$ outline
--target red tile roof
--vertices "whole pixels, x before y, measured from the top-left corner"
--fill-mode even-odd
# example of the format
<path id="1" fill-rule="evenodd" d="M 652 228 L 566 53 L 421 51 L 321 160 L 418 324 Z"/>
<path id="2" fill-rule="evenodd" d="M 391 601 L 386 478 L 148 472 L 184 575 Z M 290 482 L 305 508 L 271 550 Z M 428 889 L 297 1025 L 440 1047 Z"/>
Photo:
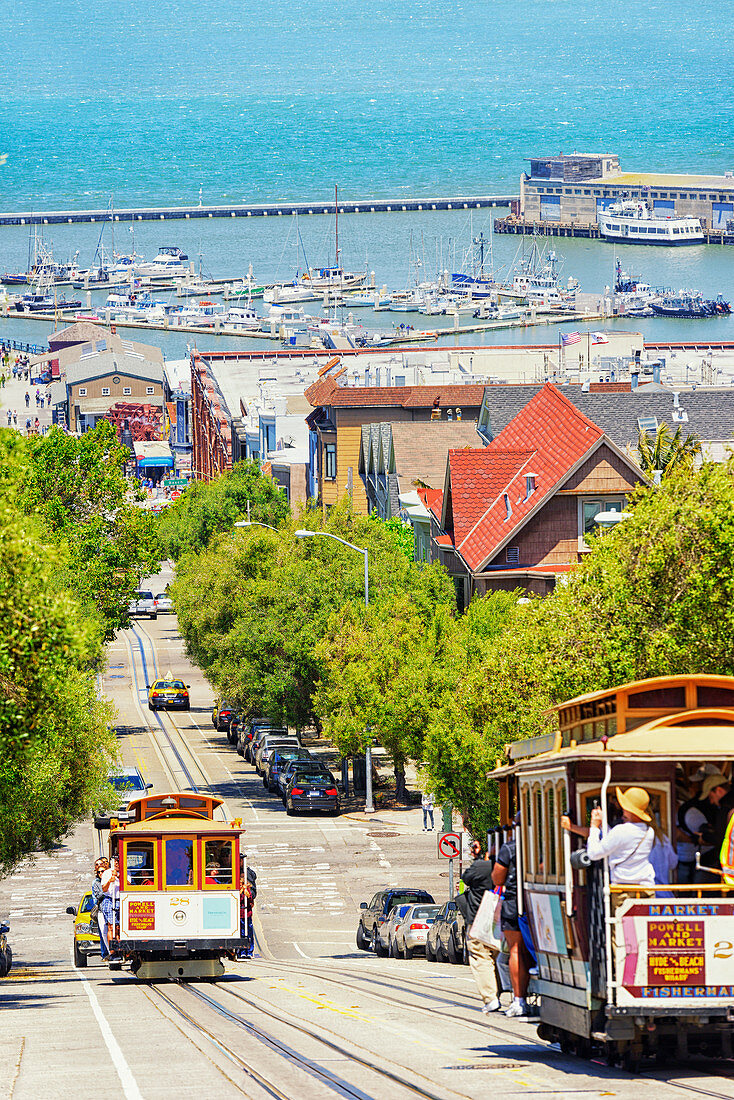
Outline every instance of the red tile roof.
<path id="1" fill-rule="evenodd" d="M 449 452 L 449 494 L 444 504 L 444 521 L 448 523 L 449 508 L 453 517 L 454 544 L 470 568 L 477 571 L 542 502 L 550 498 L 556 488 L 603 436 L 603 431 L 585 416 L 553 385 L 547 383 L 485 449 Z M 526 476 L 535 475 L 536 487 L 528 498 Z M 509 516 L 505 495 L 510 503 Z"/>
<path id="2" fill-rule="evenodd" d="M 436 406 L 442 408 L 479 408 L 483 402 L 484 385 L 470 385 L 379 387 L 339 386 L 332 376 L 325 376 L 307 389 L 304 394 L 312 406 L 326 405 L 340 407 L 392 406 L 408 408 L 419 407 L 423 408 Z"/>
<path id="3" fill-rule="evenodd" d="M 443 491 L 425 487 L 417 487 L 417 493 L 427 509 L 433 513 L 436 519 L 440 521 L 443 497 Z"/>

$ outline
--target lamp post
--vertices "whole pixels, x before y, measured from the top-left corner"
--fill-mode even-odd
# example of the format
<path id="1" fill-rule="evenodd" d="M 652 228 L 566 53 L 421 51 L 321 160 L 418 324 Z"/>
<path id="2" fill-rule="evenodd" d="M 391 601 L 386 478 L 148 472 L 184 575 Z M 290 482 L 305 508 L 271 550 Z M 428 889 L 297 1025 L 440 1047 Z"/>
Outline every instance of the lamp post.
<path id="1" fill-rule="evenodd" d="M 234 527 L 239 528 L 249 528 L 253 526 L 258 526 L 280 533 L 274 526 L 257 521 L 237 521 L 234 523 Z"/>
<path id="2" fill-rule="evenodd" d="M 295 537 L 300 539 L 320 536 L 329 538 L 351 549 L 360 553 L 364 556 L 364 585 L 365 607 L 369 607 L 369 584 L 368 561 L 368 550 L 357 546 L 329 532 L 323 531 L 295 530 Z M 365 796 L 365 813 L 375 813 L 375 808 L 373 802 L 371 766 L 372 768 L 372 756 L 369 736 L 365 749 L 366 789 Z"/>

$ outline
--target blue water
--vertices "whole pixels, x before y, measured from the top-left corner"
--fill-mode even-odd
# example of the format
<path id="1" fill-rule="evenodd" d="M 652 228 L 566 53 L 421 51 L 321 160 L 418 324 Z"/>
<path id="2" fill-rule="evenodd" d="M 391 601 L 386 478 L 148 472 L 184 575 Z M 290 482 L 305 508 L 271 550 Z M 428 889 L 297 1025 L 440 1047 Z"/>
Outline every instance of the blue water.
<path id="1" fill-rule="evenodd" d="M 626 168 L 718 172 L 734 166 L 734 122 L 729 82 L 731 17 L 726 3 L 650 0 L 641 5 L 595 0 L 457 0 L 445 6 L 430 0 L 325 3 L 309 0 L 247 4 L 226 0 L 12 0 L 4 14 L 0 107 L 0 151 L 9 157 L 0 171 L 0 205 L 3 209 L 105 205 L 113 192 L 116 205 L 197 200 L 200 186 L 205 201 L 327 197 L 338 181 L 344 196 L 514 191 L 528 156 L 562 150 L 615 150 Z"/>
<path id="2" fill-rule="evenodd" d="M 261 3 L 253 7 L 229 0 L 13 0 L 5 13 L 0 96 L 0 210 L 108 206 L 187 202 L 232 200 L 331 199 L 336 181 L 342 197 L 423 196 L 516 191 L 530 155 L 576 150 L 617 152 L 625 169 L 716 173 L 734 167 L 734 115 L 730 87 L 731 16 L 727 5 L 706 0 L 649 0 L 643 5 L 597 0 L 458 0 L 446 6 L 424 0 Z M 356 215 L 339 219 L 344 265 L 375 270 L 377 284 L 400 288 L 413 279 L 417 255 L 423 273 L 458 268 L 472 233 L 489 232 L 489 212 L 482 211 L 471 222 L 464 212 Z M 251 262 L 258 279 L 290 278 L 296 266 L 295 237 L 290 218 L 142 224 L 135 228 L 134 247 L 148 259 L 164 244 L 179 244 L 212 275 L 241 275 Z M 651 282 L 733 297 L 733 248 L 712 246 L 683 249 L 621 248 L 624 265 Z M 584 290 L 599 292 L 612 281 L 613 248 L 605 243 L 562 239 L 550 243 L 564 258 L 563 277 L 577 276 Z M 734 339 L 734 317 L 697 323 L 654 319 L 633 322 L 650 339 Z M 57 259 L 79 251 L 82 264 L 92 262 L 99 226 L 47 226 Z M 334 259 L 333 218 L 313 217 L 299 220 L 308 260 L 314 265 Z M 26 268 L 28 230 L 0 227 L 0 271 Z M 460 337 L 464 344 L 556 341 L 556 326 Z M 50 328 L 41 322 L 0 321 L 0 335 L 41 341 Z M 518 246 L 518 238 L 495 238 L 495 265 L 507 270 Z M 185 354 L 189 336 L 147 336 L 170 354 Z M 370 329 L 389 328 L 401 316 L 382 314 L 364 318 Z M 126 227 L 117 227 L 115 247 L 128 252 L 134 240 Z M 435 319 L 411 318 L 420 328 L 436 327 Z M 217 346 L 245 347 L 248 342 L 219 339 Z"/>

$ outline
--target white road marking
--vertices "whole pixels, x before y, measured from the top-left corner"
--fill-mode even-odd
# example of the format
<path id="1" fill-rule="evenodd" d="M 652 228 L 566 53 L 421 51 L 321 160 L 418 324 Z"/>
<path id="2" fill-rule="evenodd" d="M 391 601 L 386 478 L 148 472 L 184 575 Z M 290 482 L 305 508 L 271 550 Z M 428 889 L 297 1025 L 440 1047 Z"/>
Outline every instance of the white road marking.
<path id="1" fill-rule="evenodd" d="M 100 1030 L 121 1083 L 124 1097 L 128 1100 L 144 1100 L 132 1072 L 124 1056 L 104 1014 L 94 991 L 86 978 L 75 970 L 75 975 L 82 983 L 99 1026 Z"/>
<path id="2" fill-rule="evenodd" d="M 310 959 L 311 957 L 301 950 L 299 946 L 296 942 L 292 941 L 295 949 L 304 959 Z"/>

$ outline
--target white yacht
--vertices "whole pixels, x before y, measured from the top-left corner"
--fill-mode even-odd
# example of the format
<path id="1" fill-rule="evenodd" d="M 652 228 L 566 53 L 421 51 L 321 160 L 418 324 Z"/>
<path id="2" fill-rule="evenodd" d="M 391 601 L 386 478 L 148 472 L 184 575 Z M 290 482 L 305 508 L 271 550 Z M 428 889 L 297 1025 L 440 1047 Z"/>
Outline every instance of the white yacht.
<path id="1" fill-rule="evenodd" d="M 181 277 L 190 273 L 189 260 L 188 256 L 182 252 L 180 248 L 172 246 L 162 246 L 153 260 L 140 262 L 135 264 L 135 271 L 137 275 L 162 277 L 166 276 Z"/>
<path id="2" fill-rule="evenodd" d="M 645 201 L 627 199 L 611 203 L 605 211 L 599 211 L 597 220 L 601 236 L 610 241 L 629 244 L 684 245 L 698 244 L 704 242 L 704 235 L 699 219 L 693 217 L 663 216 L 652 211 Z"/>

